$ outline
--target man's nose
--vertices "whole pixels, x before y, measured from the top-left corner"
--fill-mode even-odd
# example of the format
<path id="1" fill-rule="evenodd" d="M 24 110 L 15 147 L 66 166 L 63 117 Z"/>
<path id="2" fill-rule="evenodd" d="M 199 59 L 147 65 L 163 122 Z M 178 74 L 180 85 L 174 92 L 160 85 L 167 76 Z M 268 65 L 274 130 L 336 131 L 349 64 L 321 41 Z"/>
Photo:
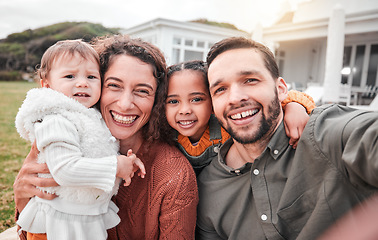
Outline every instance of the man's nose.
<path id="1" fill-rule="evenodd" d="M 240 102 L 248 99 L 248 94 L 244 89 L 237 85 L 230 87 L 229 99 L 229 103 L 231 104 L 235 104 L 240 103 Z"/>

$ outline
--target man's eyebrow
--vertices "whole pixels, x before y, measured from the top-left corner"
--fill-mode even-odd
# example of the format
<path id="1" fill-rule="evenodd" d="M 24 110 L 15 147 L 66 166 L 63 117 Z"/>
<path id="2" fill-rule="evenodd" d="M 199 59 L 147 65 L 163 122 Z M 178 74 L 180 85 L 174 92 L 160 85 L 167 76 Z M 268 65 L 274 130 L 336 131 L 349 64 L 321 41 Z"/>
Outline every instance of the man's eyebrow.
<path id="1" fill-rule="evenodd" d="M 254 75 L 258 75 L 262 73 L 261 72 L 256 70 L 241 70 L 243 71 L 239 71 L 238 74 L 240 76 Z M 222 83 L 225 80 L 222 78 L 218 79 L 217 81 L 210 85 L 209 89 L 211 89 Z"/>
<path id="2" fill-rule="evenodd" d="M 209 86 L 209 89 L 211 89 L 217 86 L 222 82 L 223 82 L 223 79 L 220 79 L 218 80 L 214 83 Z"/>
<path id="3" fill-rule="evenodd" d="M 253 75 L 260 74 L 260 71 L 254 70 L 244 70 L 246 71 L 241 71 L 240 70 L 239 75 L 243 76 L 248 75 Z"/>

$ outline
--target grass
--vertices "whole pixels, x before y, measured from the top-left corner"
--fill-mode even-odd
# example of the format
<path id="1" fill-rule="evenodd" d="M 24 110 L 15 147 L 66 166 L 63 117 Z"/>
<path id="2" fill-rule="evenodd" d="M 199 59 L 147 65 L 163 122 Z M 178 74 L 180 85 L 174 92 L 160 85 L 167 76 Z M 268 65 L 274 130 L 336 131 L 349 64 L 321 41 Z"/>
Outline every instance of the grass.
<path id="1" fill-rule="evenodd" d="M 38 83 L 18 82 L 0 82 L 0 232 L 2 232 L 8 228 L 15 225 L 14 218 L 13 182 L 21 166 L 23 161 L 30 149 L 30 143 L 20 137 L 15 128 L 14 121 L 19 108 L 26 95 L 26 93 L 30 88 L 38 87 Z"/>

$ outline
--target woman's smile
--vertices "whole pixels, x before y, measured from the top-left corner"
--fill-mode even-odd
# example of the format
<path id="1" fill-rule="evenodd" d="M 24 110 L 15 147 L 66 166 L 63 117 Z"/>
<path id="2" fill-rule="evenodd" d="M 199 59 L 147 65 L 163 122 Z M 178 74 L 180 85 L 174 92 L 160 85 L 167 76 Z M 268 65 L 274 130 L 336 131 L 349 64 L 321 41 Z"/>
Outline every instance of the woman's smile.
<path id="1" fill-rule="evenodd" d="M 122 115 L 114 111 L 110 111 L 111 114 L 113 118 L 113 120 L 119 123 L 124 124 L 131 124 L 139 117 L 135 115 L 134 116 L 126 115 Z"/>

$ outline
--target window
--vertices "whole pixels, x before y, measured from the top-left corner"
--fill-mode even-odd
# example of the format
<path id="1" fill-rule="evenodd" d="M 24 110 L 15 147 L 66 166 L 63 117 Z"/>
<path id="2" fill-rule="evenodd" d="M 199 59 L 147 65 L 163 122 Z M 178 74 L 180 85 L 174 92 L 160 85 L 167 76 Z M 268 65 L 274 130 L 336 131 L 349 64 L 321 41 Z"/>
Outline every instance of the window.
<path id="1" fill-rule="evenodd" d="M 210 44 L 208 41 L 206 41 L 175 36 L 173 39 L 172 62 L 171 64 L 175 64 L 180 62 L 194 60 L 205 60 L 206 55 L 213 43 Z"/>
<path id="2" fill-rule="evenodd" d="M 358 44 L 344 47 L 343 65 L 342 72 L 341 70 L 342 76 L 341 83 L 345 84 L 346 83 L 354 87 L 363 88 L 367 86 L 374 86 L 378 85 L 378 78 L 377 74 L 378 62 L 378 43 L 372 44 Z"/>
<path id="3" fill-rule="evenodd" d="M 358 45 L 356 49 L 355 61 L 354 65 L 352 69 L 352 86 L 361 86 L 362 69 L 363 65 L 364 58 L 365 52 L 365 45 Z"/>
<path id="4" fill-rule="evenodd" d="M 185 46 L 193 46 L 193 40 L 190 40 L 186 39 L 185 42 Z"/>
<path id="5" fill-rule="evenodd" d="M 203 58 L 203 52 L 193 51 L 189 50 L 185 50 L 184 55 L 184 61 L 197 60 L 202 60 Z"/>
<path id="6" fill-rule="evenodd" d="M 367 84 L 365 85 L 372 86 L 377 86 L 378 84 L 377 77 L 378 59 L 378 44 L 376 44 L 371 46 L 369 63 L 368 67 Z"/>
<path id="7" fill-rule="evenodd" d="M 176 38 L 176 36 L 173 40 L 173 44 L 176 45 L 181 45 L 181 38 Z"/>
<path id="8" fill-rule="evenodd" d="M 348 46 L 344 48 L 343 62 L 343 66 L 341 74 L 342 74 L 342 78 L 341 83 L 343 84 L 347 84 L 348 82 L 348 77 L 351 72 L 351 68 L 350 63 L 352 48 L 351 46 Z"/>
<path id="9" fill-rule="evenodd" d="M 197 43 L 197 47 L 202 48 L 206 47 L 205 46 L 205 42 L 203 41 L 198 41 Z"/>
<path id="10" fill-rule="evenodd" d="M 177 63 L 180 62 L 180 49 L 173 49 L 172 58 L 173 63 Z"/>

